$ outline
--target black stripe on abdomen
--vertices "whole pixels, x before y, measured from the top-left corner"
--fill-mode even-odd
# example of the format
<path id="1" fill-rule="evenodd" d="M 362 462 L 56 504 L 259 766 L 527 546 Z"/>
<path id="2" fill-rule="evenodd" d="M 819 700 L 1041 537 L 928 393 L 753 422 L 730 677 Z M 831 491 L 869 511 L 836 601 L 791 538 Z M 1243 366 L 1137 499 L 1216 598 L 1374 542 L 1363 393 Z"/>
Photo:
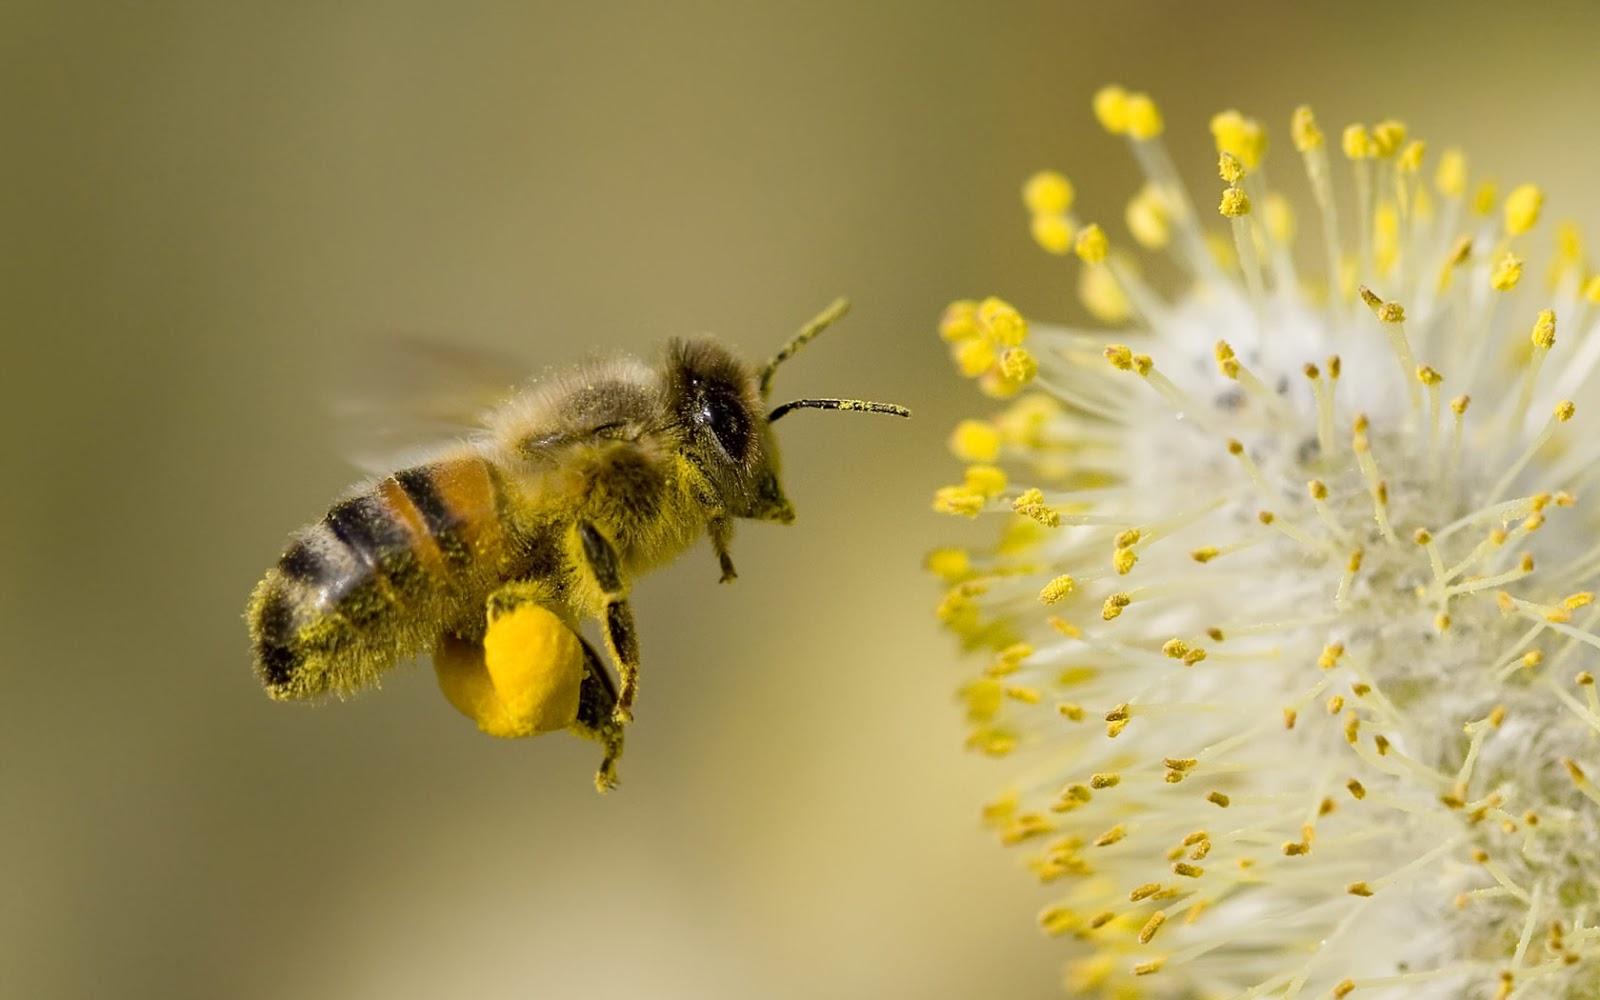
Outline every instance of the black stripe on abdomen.
<path id="1" fill-rule="evenodd" d="M 326 525 L 360 562 L 371 568 L 377 568 L 387 557 L 410 551 L 409 535 L 394 514 L 375 496 L 367 495 L 346 500 L 334 506 L 324 518 Z"/>

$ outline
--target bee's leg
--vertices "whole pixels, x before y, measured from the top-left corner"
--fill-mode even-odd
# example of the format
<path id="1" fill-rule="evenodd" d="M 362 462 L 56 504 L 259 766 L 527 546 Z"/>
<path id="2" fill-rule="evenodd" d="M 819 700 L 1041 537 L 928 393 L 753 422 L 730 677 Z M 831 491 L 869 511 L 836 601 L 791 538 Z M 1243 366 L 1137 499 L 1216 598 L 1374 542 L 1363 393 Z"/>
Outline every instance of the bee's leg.
<path id="1" fill-rule="evenodd" d="M 729 551 L 734 528 L 732 519 L 724 516 L 717 516 L 708 520 L 708 529 L 711 541 L 719 561 L 721 572 L 720 582 L 729 583 L 736 579 L 737 575 Z"/>
<path id="2" fill-rule="evenodd" d="M 591 523 L 584 521 L 578 525 L 583 554 L 589 570 L 604 599 L 603 615 L 606 644 L 619 673 L 620 688 L 611 718 L 620 724 L 632 720 L 631 710 L 638 684 L 639 648 L 631 608 L 627 601 L 617 554 L 610 541 Z"/>
<path id="3" fill-rule="evenodd" d="M 603 793 L 617 787 L 616 765 L 623 753 L 624 727 L 612 717 L 618 697 L 615 686 L 596 653 L 587 641 L 580 638 L 583 646 L 585 675 L 580 687 L 578 714 L 572 729 L 581 736 L 597 741 L 604 747 L 604 757 L 595 778 L 596 788 Z"/>

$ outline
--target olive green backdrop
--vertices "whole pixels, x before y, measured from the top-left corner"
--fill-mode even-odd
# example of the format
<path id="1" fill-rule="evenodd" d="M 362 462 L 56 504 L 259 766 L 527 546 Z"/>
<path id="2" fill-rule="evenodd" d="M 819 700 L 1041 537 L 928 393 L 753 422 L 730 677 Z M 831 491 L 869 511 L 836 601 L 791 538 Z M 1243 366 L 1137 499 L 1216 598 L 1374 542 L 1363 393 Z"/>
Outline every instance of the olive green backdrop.
<path id="1" fill-rule="evenodd" d="M 1122 201 L 1138 184 L 1122 147 L 1093 128 L 1088 96 L 1110 79 L 1151 90 L 1163 104 L 1175 153 L 1196 182 L 1214 184 L 1206 116 L 1234 104 L 1282 129 L 1294 103 L 1313 101 L 1328 126 L 1396 114 L 1432 140 L 1464 140 L 1508 181 L 1544 180 L 1552 216 L 1594 217 L 1597 15 L 1580 3 L 1510 14 L 1497 5 L 948 3 L 34 3 L 0 3 L 0 434 L 0 670 L 0 994 L 9 997 L 1052 997 L 1058 953 L 1032 924 L 1044 897 L 975 824 L 1003 769 L 964 755 L 952 690 L 961 669 L 929 614 L 937 593 L 917 568 L 927 546 L 961 531 L 927 511 L 929 491 L 953 472 L 941 444 L 951 422 L 983 404 L 949 372 L 933 323 L 948 298 L 1000 291 L 1034 314 L 1076 316 L 1069 268 L 1030 247 L 1016 191 L 1030 169 L 1059 165 L 1078 180 L 1082 209 L 1119 235 Z M 870 395 L 913 405 L 914 423 L 809 414 L 781 425 L 797 525 L 743 530 L 736 586 L 719 587 L 705 548 L 637 586 L 644 683 L 619 795 L 593 794 L 594 748 L 562 735 L 514 745 L 482 738 L 441 700 L 428 669 L 402 668 L 380 694 L 324 709 L 269 704 L 250 675 L 241 611 L 248 590 L 297 524 L 315 517 L 350 479 L 317 392 L 372 360 L 361 345 L 396 331 L 523 353 L 536 365 L 564 364 L 598 348 L 646 351 L 669 335 L 711 330 L 759 356 L 837 293 L 855 297 L 856 313 L 782 373 L 780 392 Z"/>

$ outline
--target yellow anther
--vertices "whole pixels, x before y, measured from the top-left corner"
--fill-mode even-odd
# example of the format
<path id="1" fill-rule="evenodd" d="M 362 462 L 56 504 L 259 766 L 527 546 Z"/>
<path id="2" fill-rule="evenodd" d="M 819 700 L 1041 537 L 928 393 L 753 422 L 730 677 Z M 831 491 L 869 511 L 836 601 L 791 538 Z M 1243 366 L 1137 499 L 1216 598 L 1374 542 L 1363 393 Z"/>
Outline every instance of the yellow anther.
<path id="1" fill-rule="evenodd" d="M 1596 682 L 1593 674 L 1587 671 L 1582 671 L 1575 675 L 1574 682 L 1581 686 L 1594 686 Z"/>
<path id="2" fill-rule="evenodd" d="M 1481 216 L 1489 216 L 1493 212 L 1498 196 L 1498 185 L 1492 180 L 1485 180 L 1478 185 L 1474 192 L 1471 206 L 1474 213 Z"/>
<path id="3" fill-rule="evenodd" d="M 983 494 L 963 486 L 947 486 L 936 490 L 932 508 L 937 512 L 974 518 L 984 509 L 986 500 Z"/>
<path id="4" fill-rule="evenodd" d="M 1344 735 L 1348 743 L 1355 744 L 1359 736 L 1360 719 L 1352 712 L 1347 712 L 1344 718 Z"/>
<path id="5" fill-rule="evenodd" d="M 1405 322 L 1405 313 L 1403 307 L 1397 302 L 1388 301 L 1381 304 L 1376 311 L 1376 315 L 1381 322 L 1392 324 L 1399 324 Z"/>
<path id="6" fill-rule="evenodd" d="M 1101 614 L 1104 621 L 1111 621 L 1118 617 L 1131 602 L 1131 597 L 1125 593 L 1118 592 L 1111 595 L 1103 602 Z"/>
<path id="7" fill-rule="evenodd" d="M 1139 557 L 1131 548 L 1119 548 L 1114 551 L 1112 564 L 1118 575 L 1127 575 L 1137 563 Z"/>
<path id="8" fill-rule="evenodd" d="M 1140 930 L 1137 936 L 1140 944 L 1148 944 L 1164 923 L 1166 919 L 1165 911 L 1158 911 L 1154 913 Z"/>
<path id="9" fill-rule="evenodd" d="M 1561 602 L 1563 607 L 1568 610 L 1572 610 L 1592 604 L 1596 595 L 1592 592 L 1584 591 L 1574 593 L 1568 596 Z"/>
<path id="10" fill-rule="evenodd" d="M 1359 124 L 1352 124 L 1345 127 L 1342 134 L 1342 149 L 1346 157 L 1352 160 L 1369 158 L 1375 155 L 1375 146 L 1373 140 L 1365 127 Z"/>
<path id="11" fill-rule="evenodd" d="M 1575 404 L 1569 400 L 1564 400 L 1557 405 L 1553 412 L 1553 416 L 1556 421 L 1564 423 L 1570 420 L 1575 414 Z"/>
<path id="12" fill-rule="evenodd" d="M 1026 337 L 1028 324 L 1016 308 L 1004 300 L 991 296 L 978 303 L 976 314 L 980 328 L 987 337 L 1002 347 L 1011 347 L 1021 344 Z"/>
<path id="13" fill-rule="evenodd" d="M 1072 593 L 1076 585 L 1074 578 L 1069 575 L 1061 575 L 1050 580 L 1040 591 L 1038 597 L 1040 603 L 1047 606 L 1056 604 Z"/>
<path id="14" fill-rule="evenodd" d="M 1172 871 L 1177 875 L 1190 878 L 1201 878 L 1204 874 L 1204 869 L 1198 866 L 1184 862 L 1178 862 L 1172 865 Z"/>
<path id="15" fill-rule="evenodd" d="M 1136 964 L 1130 967 L 1130 971 L 1135 977 L 1150 975 L 1157 973 L 1164 967 L 1166 959 L 1160 958 Z"/>
<path id="16" fill-rule="evenodd" d="M 1446 632 L 1450 627 L 1452 620 L 1449 614 L 1441 612 L 1435 615 L 1433 622 L 1434 627 L 1437 632 L 1442 633 Z"/>
<path id="17" fill-rule="evenodd" d="M 1491 287 L 1499 291 L 1508 291 L 1515 287 L 1520 280 L 1523 268 L 1523 260 L 1512 253 L 1508 251 L 1495 265 L 1491 273 Z"/>
<path id="18" fill-rule="evenodd" d="M 1310 480 L 1307 485 L 1308 494 L 1315 500 L 1325 500 L 1328 495 L 1328 489 L 1325 483 L 1320 480 Z"/>
<path id="19" fill-rule="evenodd" d="M 1457 416 L 1464 416 L 1470 406 L 1471 398 L 1469 395 L 1461 395 L 1453 398 L 1450 402 L 1450 410 Z"/>
<path id="20" fill-rule="evenodd" d="M 992 344 L 984 336 L 978 335 L 956 342 L 952 352 L 957 368 L 964 377 L 975 378 L 983 374 L 992 368 L 996 360 L 996 352 Z"/>
<path id="21" fill-rule="evenodd" d="M 1031 381 L 1038 372 L 1038 362 L 1027 349 L 1022 347 L 1011 347 L 1002 353 L 999 363 L 999 369 L 1006 378 L 1015 382 L 1025 384 Z"/>
<path id="22" fill-rule="evenodd" d="M 1382 298 L 1365 285 L 1358 286 L 1358 293 L 1362 300 L 1376 315 L 1384 303 Z"/>
<path id="23" fill-rule="evenodd" d="M 976 463 L 991 463 L 998 457 L 1002 438 L 997 429 L 988 422 L 970 419 L 959 422 L 948 441 L 948 446 L 955 457 L 965 462 Z"/>
<path id="24" fill-rule="evenodd" d="M 1414 533 L 1413 539 L 1415 543 L 1421 546 L 1425 546 L 1432 542 L 1433 538 L 1431 532 L 1424 528 L 1418 528 Z"/>
<path id="25" fill-rule="evenodd" d="M 1141 530 L 1137 528 L 1131 528 L 1118 533 L 1114 538 L 1113 543 L 1115 547 L 1120 548 L 1130 547 L 1136 544 L 1141 540 L 1142 534 Z"/>
<path id="26" fill-rule="evenodd" d="M 1531 341 L 1536 348 L 1547 350 L 1553 348 L 1556 340 L 1556 320 L 1555 313 L 1550 309 L 1544 309 L 1539 312 L 1534 326 L 1531 333 Z"/>
<path id="27" fill-rule="evenodd" d="M 1397 166 L 1402 172 L 1415 174 L 1420 171 L 1426 151 L 1426 143 L 1420 140 L 1413 140 L 1402 149 L 1398 157 Z"/>
<path id="28" fill-rule="evenodd" d="M 1275 513 L 1269 510 L 1260 510 L 1257 515 L 1257 519 L 1261 524 L 1269 526 L 1275 522 L 1276 518 Z"/>
<path id="29" fill-rule="evenodd" d="M 1170 214 L 1157 189 L 1148 184 L 1141 192 L 1129 201 L 1125 215 L 1126 225 L 1137 242 L 1146 249 L 1159 250 L 1167 246 L 1171 237 Z"/>
<path id="30" fill-rule="evenodd" d="M 1589 277 L 1584 283 L 1582 289 L 1582 294 L 1586 301 L 1592 304 L 1600 304 L 1600 273 Z"/>
<path id="31" fill-rule="evenodd" d="M 1298 714 L 1297 710 L 1292 707 L 1287 707 L 1282 710 L 1282 716 L 1284 728 L 1288 731 L 1294 729 L 1297 722 Z"/>
<path id="32" fill-rule="evenodd" d="M 1108 772 L 1104 773 L 1097 773 L 1092 775 L 1089 784 L 1092 789 L 1101 790 L 1117 786 L 1121 780 L 1120 774 L 1115 772 Z"/>
<path id="33" fill-rule="evenodd" d="M 1470 236 L 1462 235 L 1454 242 L 1448 255 L 1447 262 L 1449 267 L 1459 267 L 1469 260 L 1473 246 L 1473 242 Z"/>
<path id="34" fill-rule="evenodd" d="M 1059 714 L 1070 721 L 1079 722 L 1085 718 L 1085 712 L 1081 705 L 1073 703 L 1058 703 L 1057 710 Z M 1086 795 L 1088 790 L 1085 786 L 1084 790 Z M 1075 787 L 1084 787 L 1082 786 L 1072 786 Z"/>
<path id="35" fill-rule="evenodd" d="M 1292 140 L 1297 150 L 1303 153 L 1320 148 L 1324 143 L 1324 135 L 1318 126 L 1312 109 L 1306 105 L 1301 105 L 1292 112 L 1290 127 Z"/>
<path id="36" fill-rule="evenodd" d="M 1326 361 L 1326 366 L 1330 380 L 1335 380 L 1339 379 L 1342 371 L 1342 364 L 1339 355 L 1332 355 Z"/>
<path id="37" fill-rule="evenodd" d="M 971 570 L 970 556 L 964 548 L 946 547 L 933 550 L 925 557 L 924 566 L 930 573 L 949 583 L 954 583 L 965 577 Z"/>
<path id="38" fill-rule="evenodd" d="M 1354 980 L 1347 978 L 1335 985 L 1331 993 L 1334 1000 L 1342 1000 L 1354 991 L 1358 987 Z"/>
<path id="39" fill-rule="evenodd" d="M 1407 130 L 1404 124 L 1391 118 L 1375 124 L 1371 130 L 1372 148 L 1379 157 L 1388 158 L 1397 154 L 1406 140 Z"/>
<path id="40" fill-rule="evenodd" d="M 952 343 L 978 337 L 981 332 L 976 321 L 977 302 L 970 300 L 957 300 L 946 307 L 940 319 L 939 332 L 942 339 Z"/>
<path id="41" fill-rule="evenodd" d="M 1333 643 L 1324 647 L 1318 659 L 1318 665 L 1321 669 L 1330 670 L 1335 667 L 1345 652 L 1345 646 L 1341 643 Z"/>
<path id="42" fill-rule="evenodd" d="M 1346 784 L 1347 789 L 1354 798 L 1358 800 L 1364 799 L 1366 792 L 1364 785 L 1357 779 L 1352 778 Z"/>
<path id="43" fill-rule="evenodd" d="M 1230 804 L 1231 800 L 1229 796 L 1219 791 L 1212 791 L 1207 796 L 1207 801 L 1222 808 L 1227 808 Z"/>
<path id="44" fill-rule="evenodd" d="M 1023 201 L 1030 213 L 1037 215 L 1062 215 L 1070 210 L 1075 199 L 1075 188 L 1067 177 L 1056 171 L 1044 170 L 1033 174 L 1025 183 L 1022 190 Z"/>
<path id="45" fill-rule="evenodd" d="M 1188 644 L 1181 639 L 1177 638 L 1173 638 L 1165 642 L 1161 648 L 1164 655 L 1170 658 L 1177 659 L 1182 659 L 1190 650 Z"/>
<path id="46" fill-rule="evenodd" d="M 1004 492 L 1008 484 L 1008 479 L 1004 471 L 993 465 L 972 465 L 965 470 L 963 486 L 988 498 L 994 498 Z"/>
<path id="47" fill-rule="evenodd" d="M 1126 118 L 1127 133 L 1135 139 L 1144 140 L 1155 138 L 1162 134 L 1164 127 L 1163 119 L 1158 106 L 1146 93 L 1134 93 L 1128 95 L 1123 107 Z"/>
<path id="48" fill-rule="evenodd" d="M 1423 384 L 1429 386 L 1436 386 L 1440 384 L 1444 381 L 1444 377 L 1435 369 L 1427 365 L 1421 365 L 1416 370 L 1416 378 Z"/>
<path id="49" fill-rule="evenodd" d="M 1030 233 L 1035 242 L 1047 252 L 1059 256 L 1068 254 L 1073 248 L 1074 233 L 1065 215 L 1035 214 L 1030 219 Z"/>
<path id="50" fill-rule="evenodd" d="M 1302 856 L 1308 854 L 1310 850 L 1310 844 L 1304 841 L 1285 842 L 1282 846 L 1282 853 L 1287 856 Z"/>
<path id="51" fill-rule="evenodd" d="M 1435 186 L 1442 195 L 1451 198 L 1460 198 L 1466 192 L 1467 176 L 1467 167 L 1464 155 L 1459 149 L 1452 148 L 1444 151 L 1441 156 L 1434 177 Z"/>
<path id="52" fill-rule="evenodd" d="M 1129 900 L 1132 902 L 1140 902 L 1157 894 L 1162 888 L 1160 884 L 1151 882 L 1139 885 L 1129 892 Z"/>
<path id="53" fill-rule="evenodd" d="M 1366 881 L 1358 881 L 1349 884 L 1346 888 L 1347 893 L 1353 895 L 1363 897 L 1370 897 L 1375 893 Z"/>
<path id="54" fill-rule="evenodd" d="M 1577 783 L 1583 783 L 1587 781 L 1586 775 L 1582 768 L 1575 761 L 1570 758 L 1563 758 L 1562 763 L 1572 780 Z"/>
<path id="55" fill-rule="evenodd" d="M 1515 188 L 1507 195 L 1504 205 L 1504 219 L 1507 233 L 1512 236 L 1520 235 L 1532 229 L 1538 220 L 1543 203 L 1543 191 L 1535 184 L 1524 184 Z"/>
<path id="56" fill-rule="evenodd" d="M 1343 708 L 1345 703 L 1343 696 L 1335 694 L 1329 698 L 1326 705 L 1327 710 L 1329 715 L 1337 715 Z"/>
<path id="57" fill-rule="evenodd" d="M 1486 719 L 1493 728 L 1497 729 L 1501 728 L 1507 716 L 1507 710 L 1504 705 L 1496 705 L 1491 711 Z"/>
<path id="58" fill-rule="evenodd" d="M 1223 192 L 1219 208 L 1220 215 L 1230 218 L 1240 218 L 1250 213 L 1250 200 L 1241 187 L 1228 187 Z"/>
<path id="59" fill-rule="evenodd" d="M 1201 547 L 1191 551 L 1190 555 L 1193 560 L 1202 564 L 1207 563 L 1214 559 L 1220 554 L 1220 550 L 1215 547 Z"/>
<path id="60" fill-rule="evenodd" d="M 1126 89 L 1116 85 L 1108 85 L 1095 93 L 1092 103 L 1093 111 L 1101 126 L 1108 132 L 1115 135 L 1125 134 L 1129 131 L 1128 96 Z"/>
<path id="61" fill-rule="evenodd" d="M 1219 175 L 1222 180 L 1229 185 L 1237 185 L 1244 176 L 1244 168 L 1237 157 L 1231 153 L 1224 151 L 1219 154 Z"/>
<path id="62" fill-rule="evenodd" d="M 1103 229 L 1097 224 L 1090 223 L 1077 234 L 1075 245 L 1075 252 L 1080 259 L 1087 263 L 1099 263 L 1105 260 L 1109 252 L 1109 244 Z"/>
<path id="63" fill-rule="evenodd" d="M 1245 170 L 1253 171 L 1258 167 L 1265 153 L 1267 144 L 1265 132 L 1258 121 L 1241 115 L 1238 111 L 1230 109 L 1214 115 L 1210 122 L 1210 127 L 1218 152 L 1233 155 Z"/>
<path id="64" fill-rule="evenodd" d="M 1185 666 L 1193 666 L 1205 660 L 1208 654 L 1205 649 L 1199 647 L 1195 647 L 1190 649 L 1188 653 L 1183 656 L 1182 661 Z"/>
<path id="65" fill-rule="evenodd" d="M 1557 491 L 1553 496 L 1552 501 L 1559 507 L 1574 507 L 1577 501 L 1576 497 L 1565 491 Z"/>

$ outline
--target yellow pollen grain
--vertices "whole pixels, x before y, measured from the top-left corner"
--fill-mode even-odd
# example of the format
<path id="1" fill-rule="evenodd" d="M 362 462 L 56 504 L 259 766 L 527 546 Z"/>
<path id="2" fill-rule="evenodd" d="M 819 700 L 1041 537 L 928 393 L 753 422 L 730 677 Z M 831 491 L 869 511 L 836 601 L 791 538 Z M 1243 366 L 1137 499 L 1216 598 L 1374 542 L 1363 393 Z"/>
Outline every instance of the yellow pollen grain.
<path id="1" fill-rule="evenodd" d="M 1038 363 L 1031 353 L 1022 347 L 1011 347 L 1002 353 L 999 363 L 1001 373 L 1008 379 L 1014 382 L 1026 384 L 1034 378 L 1038 370 Z"/>
<path id="2" fill-rule="evenodd" d="M 1230 218 L 1238 218 L 1249 214 L 1251 206 L 1250 200 L 1242 188 L 1231 186 L 1224 189 L 1219 206 L 1219 212 L 1222 216 Z"/>
<path id="3" fill-rule="evenodd" d="M 1523 184 L 1513 189 L 1507 196 L 1504 203 L 1504 220 L 1507 233 L 1512 236 L 1520 235 L 1532 229 L 1537 223 L 1543 203 L 1544 197 L 1542 190 L 1535 184 Z"/>
<path id="4" fill-rule="evenodd" d="M 1075 234 L 1068 219 L 1064 215 L 1042 214 L 1034 214 L 1030 219 L 1030 234 L 1040 248 L 1053 255 L 1064 256 L 1073 250 Z"/>
<path id="5" fill-rule="evenodd" d="M 1359 124 L 1352 124 L 1345 127 L 1341 137 L 1341 147 L 1344 154 L 1348 159 L 1355 160 L 1365 159 L 1374 156 L 1376 151 L 1373 141 L 1366 128 Z"/>
<path id="6" fill-rule="evenodd" d="M 1148 920 L 1138 933 L 1138 939 L 1141 944 L 1148 944 L 1159 930 L 1166 920 L 1166 912 L 1157 910 Z"/>
<path id="7" fill-rule="evenodd" d="M 1034 174 L 1025 182 L 1022 192 L 1023 201 L 1029 212 L 1038 215 L 1062 215 L 1070 210 L 1075 199 L 1075 188 L 1067 177 L 1056 171 L 1044 170 Z"/>
<path id="8" fill-rule="evenodd" d="M 1096 264 L 1104 262 L 1109 252 L 1109 242 L 1102 228 L 1097 224 L 1091 223 L 1083 228 L 1077 235 L 1074 248 L 1077 255 L 1084 263 Z"/>
<path id="9" fill-rule="evenodd" d="M 1292 113 L 1290 127 L 1292 141 L 1298 151 L 1305 153 L 1321 148 L 1324 144 L 1324 136 L 1317 124 L 1312 108 L 1307 105 L 1300 105 Z"/>
<path id="10" fill-rule="evenodd" d="M 1164 125 L 1159 108 L 1146 93 L 1134 93 L 1127 96 L 1123 106 L 1128 134 L 1135 139 L 1144 140 L 1156 138 L 1162 134 Z"/>
<path id="11" fill-rule="evenodd" d="M 1133 902 L 1138 902 L 1151 897 L 1160 891 L 1162 887 L 1159 883 L 1144 883 L 1129 892 L 1129 900 Z"/>
<path id="12" fill-rule="evenodd" d="M 1488 216 L 1493 212 L 1498 196 L 1498 186 L 1492 179 L 1481 182 L 1474 192 L 1471 206 L 1474 213 L 1480 216 Z"/>
<path id="13" fill-rule="evenodd" d="M 1467 179 L 1467 165 L 1463 153 L 1458 149 L 1451 148 L 1444 151 L 1435 170 L 1434 183 L 1439 192 L 1446 197 L 1454 199 L 1462 197 L 1466 191 Z"/>
<path id="14" fill-rule="evenodd" d="M 1523 269 L 1523 260 L 1509 251 L 1495 264 L 1490 277 L 1491 287 L 1498 291 L 1508 291 L 1516 287 L 1521 277 Z"/>
<path id="15" fill-rule="evenodd" d="M 956 458 L 968 463 L 991 463 L 998 457 L 1001 443 L 1000 433 L 992 424 L 978 420 L 963 420 L 957 425 L 948 441 L 949 449 Z"/>
<path id="16" fill-rule="evenodd" d="M 1056 577 L 1051 580 L 1040 590 L 1038 598 L 1041 604 L 1050 605 L 1058 603 L 1074 591 L 1076 582 L 1072 576 L 1064 574 Z"/>

